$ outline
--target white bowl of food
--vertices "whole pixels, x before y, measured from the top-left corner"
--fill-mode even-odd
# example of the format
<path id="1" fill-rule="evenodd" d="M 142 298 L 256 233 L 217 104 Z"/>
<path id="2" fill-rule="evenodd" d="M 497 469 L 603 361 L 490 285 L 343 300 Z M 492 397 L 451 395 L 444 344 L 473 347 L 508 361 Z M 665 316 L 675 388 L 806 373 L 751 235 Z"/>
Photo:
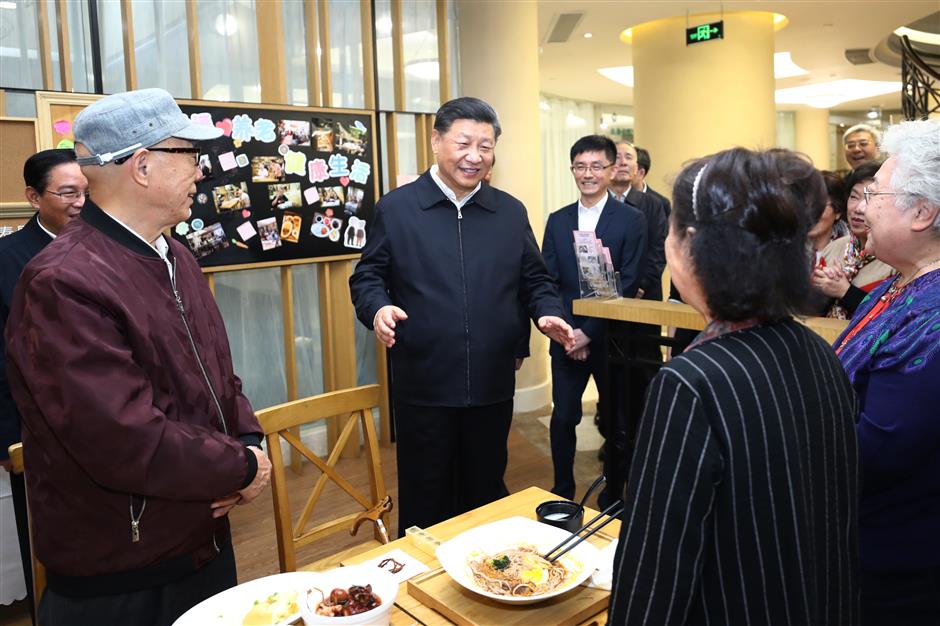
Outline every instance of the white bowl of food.
<path id="1" fill-rule="evenodd" d="M 353 625 L 388 626 L 391 612 L 400 586 L 390 574 L 380 569 L 351 566 L 318 573 L 318 579 L 310 587 L 300 603 L 300 612 L 306 626 Z"/>
<path id="2" fill-rule="evenodd" d="M 481 526 L 462 533 L 438 547 L 436 555 L 442 566 L 457 583 L 469 590 L 497 601 L 515 604 L 528 604 L 542 601 L 565 593 L 586 581 L 595 571 L 601 552 L 585 540 L 552 564 L 541 557 L 572 533 L 523 517 L 513 517 Z"/>

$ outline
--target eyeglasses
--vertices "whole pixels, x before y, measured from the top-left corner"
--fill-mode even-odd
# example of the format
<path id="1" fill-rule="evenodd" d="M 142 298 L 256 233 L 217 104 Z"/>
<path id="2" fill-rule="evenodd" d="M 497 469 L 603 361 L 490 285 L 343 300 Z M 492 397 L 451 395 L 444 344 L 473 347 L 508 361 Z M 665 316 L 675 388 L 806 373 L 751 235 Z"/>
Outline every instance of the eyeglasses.
<path id="1" fill-rule="evenodd" d="M 871 142 L 867 140 L 863 140 L 859 141 L 853 141 L 845 143 L 845 148 L 848 150 L 852 150 L 856 148 L 856 147 L 864 149 L 870 146 Z"/>
<path id="2" fill-rule="evenodd" d="M 77 200 L 81 197 L 87 198 L 89 194 L 88 190 L 83 191 L 73 190 L 71 191 L 59 192 L 47 190 L 43 193 L 48 193 L 56 196 L 68 202 L 73 202 Z"/>
<path id="3" fill-rule="evenodd" d="M 883 195 L 906 195 L 902 192 L 878 191 L 873 191 L 870 189 L 871 185 L 869 185 L 863 188 L 863 193 L 866 204 L 870 204 L 870 199 L 872 196 Z"/>
<path id="4" fill-rule="evenodd" d="M 578 164 L 570 167 L 570 170 L 577 175 L 584 175 L 589 169 L 592 174 L 598 174 L 607 169 L 613 166 L 613 164 L 603 165 L 597 163 L 593 163 L 588 166 L 584 164 Z"/>
<path id="5" fill-rule="evenodd" d="M 167 148 L 151 147 L 145 149 L 151 152 L 160 152 L 182 154 L 190 154 L 193 160 L 192 164 L 194 167 L 198 164 L 201 157 L 201 152 L 199 148 L 193 147 L 169 147 Z M 113 160 L 113 162 L 119 165 L 125 162 L 133 156 L 133 154 Z"/>

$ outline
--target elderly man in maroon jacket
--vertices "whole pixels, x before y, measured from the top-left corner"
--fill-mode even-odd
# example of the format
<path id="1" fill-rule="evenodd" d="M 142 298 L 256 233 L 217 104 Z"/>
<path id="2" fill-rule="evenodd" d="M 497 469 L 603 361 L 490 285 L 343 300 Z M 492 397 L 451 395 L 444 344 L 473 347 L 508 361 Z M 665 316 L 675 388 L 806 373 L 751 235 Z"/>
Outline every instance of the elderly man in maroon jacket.
<path id="1" fill-rule="evenodd" d="M 217 128 L 193 125 L 165 90 L 150 89 L 108 96 L 87 108 L 75 120 L 76 151 L 92 193 L 81 214 L 25 268 L 13 299 L 7 335 L 11 387 L 22 416 L 27 485 L 37 556 L 48 570 L 48 587 L 39 606 L 40 624 L 169 624 L 197 602 L 237 583 L 227 513 L 235 505 L 252 501 L 268 483 L 270 463 L 260 448 L 261 429 L 235 375 L 222 318 L 191 252 L 161 232 L 187 218 L 201 172 L 197 166 L 200 151 L 191 142 L 218 136 Z"/>

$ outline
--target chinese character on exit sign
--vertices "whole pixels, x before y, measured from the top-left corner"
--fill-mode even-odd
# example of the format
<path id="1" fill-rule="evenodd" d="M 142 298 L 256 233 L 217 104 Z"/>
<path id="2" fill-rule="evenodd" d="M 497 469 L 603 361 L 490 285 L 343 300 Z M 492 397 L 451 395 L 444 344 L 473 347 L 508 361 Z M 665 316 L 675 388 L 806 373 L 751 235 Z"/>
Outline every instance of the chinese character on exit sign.
<path id="1" fill-rule="evenodd" d="M 723 20 L 714 23 L 704 24 L 691 28 L 686 28 L 686 45 L 689 45 L 706 41 L 723 38 Z"/>

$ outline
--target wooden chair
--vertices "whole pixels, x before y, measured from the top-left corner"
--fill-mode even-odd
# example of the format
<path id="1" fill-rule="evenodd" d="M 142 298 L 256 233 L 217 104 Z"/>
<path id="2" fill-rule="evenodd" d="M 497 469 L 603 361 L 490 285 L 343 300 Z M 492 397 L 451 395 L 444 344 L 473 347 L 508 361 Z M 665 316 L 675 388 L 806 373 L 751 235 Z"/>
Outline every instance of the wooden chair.
<path id="1" fill-rule="evenodd" d="M 257 415 L 265 434 L 268 452 L 272 465 L 272 488 L 280 568 L 283 573 L 297 570 L 296 553 L 298 548 L 345 529 L 353 535 L 366 518 L 374 522 L 374 540 L 310 565 L 312 569 L 323 569 L 338 565 L 342 559 L 388 542 L 386 529 L 391 502 L 386 493 L 372 408 L 380 405 L 380 388 L 377 384 L 331 392 L 286 403 L 258 411 Z M 298 521 L 293 523 L 281 443 L 282 439 L 309 461 L 321 472 L 306 500 Z M 369 495 L 364 495 L 337 471 L 336 465 L 351 436 L 357 443 L 360 422 L 364 436 L 365 456 L 369 478 Z M 307 528 L 316 505 L 329 481 L 332 481 L 360 505 L 363 509 Z M 319 457 L 300 440 L 298 427 L 335 418 L 339 420 L 340 432 L 326 459 Z"/>
<path id="2" fill-rule="evenodd" d="M 29 524 L 30 547 L 32 567 L 32 587 L 33 604 L 37 611 L 39 606 L 40 600 L 46 585 L 46 580 L 45 569 L 41 562 L 37 559 L 35 549 L 33 543 L 32 522 L 31 515 L 28 514 Z M 23 443 L 17 443 L 12 445 L 8 449 L 14 474 L 22 475 L 25 471 L 23 453 Z"/>

